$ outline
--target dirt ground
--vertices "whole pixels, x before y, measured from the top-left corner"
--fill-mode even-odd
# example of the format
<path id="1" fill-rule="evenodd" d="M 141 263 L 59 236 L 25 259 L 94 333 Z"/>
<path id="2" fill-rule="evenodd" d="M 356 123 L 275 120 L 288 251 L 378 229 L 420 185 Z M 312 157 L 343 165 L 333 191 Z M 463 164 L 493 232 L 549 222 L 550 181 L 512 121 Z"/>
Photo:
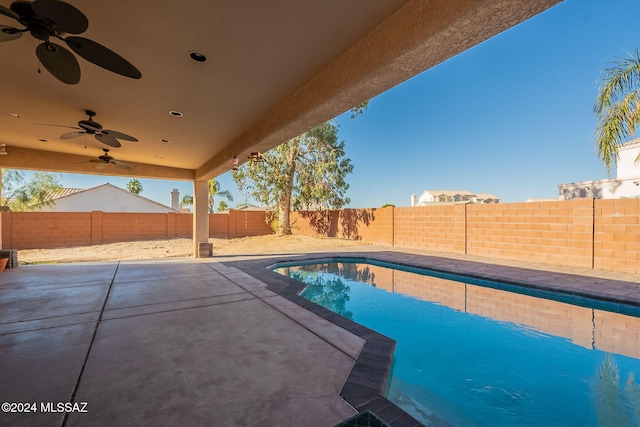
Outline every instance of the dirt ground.
<path id="1" fill-rule="evenodd" d="M 123 242 L 100 245 L 66 248 L 18 250 L 18 260 L 20 264 L 63 262 L 75 262 L 146 259 L 180 257 L 191 257 L 193 253 L 193 243 L 191 239 L 175 238 L 176 239 Z M 208 239 L 213 245 L 214 255 L 274 254 L 285 253 L 298 253 L 310 250 L 334 249 L 338 247 L 367 245 L 361 242 L 340 239 L 303 236 L 281 236 L 269 235 L 232 239 Z"/>

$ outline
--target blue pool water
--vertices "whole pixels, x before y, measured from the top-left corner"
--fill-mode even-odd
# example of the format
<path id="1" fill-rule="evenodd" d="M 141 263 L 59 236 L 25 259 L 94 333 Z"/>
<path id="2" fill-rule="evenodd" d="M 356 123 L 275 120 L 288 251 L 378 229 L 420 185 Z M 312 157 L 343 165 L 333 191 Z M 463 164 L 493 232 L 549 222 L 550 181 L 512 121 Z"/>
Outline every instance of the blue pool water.
<path id="1" fill-rule="evenodd" d="M 640 374 L 640 321 L 637 309 L 581 299 L 570 305 L 565 296 L 559 301 L 506 291 L 503 285 L 471 280 L 453 280 L 368 264 L 340 262 L 326 262 L 311 265 L 281 266 L 274 270 L 308 284 L 302 296 L 344 316 L 397 340 L 393 366 L 387 389 L 388 398 L 427 425 L 478 426 L 640 426 L 640 385 L 635 380 Z"/>

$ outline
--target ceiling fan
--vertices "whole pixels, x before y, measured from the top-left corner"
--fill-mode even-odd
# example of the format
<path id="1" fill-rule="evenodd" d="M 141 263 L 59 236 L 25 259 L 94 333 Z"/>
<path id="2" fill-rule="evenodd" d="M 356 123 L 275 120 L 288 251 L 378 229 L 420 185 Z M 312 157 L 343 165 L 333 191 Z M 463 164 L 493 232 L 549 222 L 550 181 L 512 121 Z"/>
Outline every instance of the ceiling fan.
<path id="1" fill-rule="evenodd" d="M 88 28 L 88 19 L 84 14 L 73 6 L 63 1 L 57 0 L 46 0 L 24 1 L 20 0 L 13 2 L 9 8 L 0 5 L 0 15 L 4 15 L 17 21 L 26 28 L 21 29 L 5 25 L 0 25 L 0 42 L 13 40 L 21 37 L 23 33 L 28 32 L 35 38 L 43 42 L 36 47 L 36 54 L 39 60 L 50 73 L 59 80 L 68 84 L 77 84 L 80 80 L 81 71 L 78 62 L 72 53 L 61 45 L 51 42 L 50 38 L 54 37 L 65 42 L 75 53 L 90 62 L 115 73 L 135 79 L 141 79 L 141 72 L 124 58 L 102 45 L 87 38 L 74 36 L 63 37 L 64 33 L 77 34 L 85 32 Z"/>
<path id="2" fill-rule="evenodd" d="M 88 162 L 97 163 L 96 168 L 100 169 L 104 168 L 110 164 L 113 164 L 118 167 L 127 170 L 132 170 L 133 168 L 129 165 L 125 163 L 120 161 L 116 161 L 113 157 L 109 155 L 109 149 L 103 148 L 104 154 L 99 156 L 97 159 L 90 159 Z"/>
<path id="3" fill-rule="evenodd" d="M 60 139 L 70 139 L 89 134 L 90 135 L 94 135 L 97 140 L 106 145 L 113 147 L 121 147 L 119 139 L 128 141 L 137 142 L 138 139 L 129 135 L 113 130 L 104 130 L 101 124 L 92 119 L 97 114 L 89 109 L 84 112 L 89 116 L 89 120 L 82 120 L 78 122 L 78 127 L 69 126 L 61 126 L 78 130 L 78 131 L 66 133 L 60 136 Z M 51 125 L 54 126 L 60 126 L 62 125 Z"/>

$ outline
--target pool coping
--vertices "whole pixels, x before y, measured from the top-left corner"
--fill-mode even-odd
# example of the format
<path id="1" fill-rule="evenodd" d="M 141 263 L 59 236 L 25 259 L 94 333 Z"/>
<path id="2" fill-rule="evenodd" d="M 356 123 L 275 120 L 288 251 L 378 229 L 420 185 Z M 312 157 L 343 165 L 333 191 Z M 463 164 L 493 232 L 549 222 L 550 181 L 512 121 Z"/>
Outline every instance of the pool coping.
<path id="1" fill-rule="evenodd" d="M 274 265 L 291 262 L 303 262 L 336 258 L 365 262 L 370 261 L 396 264 L 408 268 L 414 267 L 450 274 L 514 285 L 527 289 L 553 292 L 640 307 L 640 287 L 637 283 L 576 274 L 494 264 L 436 256 L 387 251 L 373 252 L 330 252 L 277 256 L 266 258 L 221 262 L 230 267 L 235 267 L 265 283 L 269 290 L 363 339 L 365 343 L 339 395 L 359 412 L 370 410 L 393 427 L 418 426 L 424 425 L 383 396 L 391 369 L 395 344 L 394 340 L 305 299 L 299 295 L 305 287 L 303 283 L 277 273 L 271 270 Z"/>

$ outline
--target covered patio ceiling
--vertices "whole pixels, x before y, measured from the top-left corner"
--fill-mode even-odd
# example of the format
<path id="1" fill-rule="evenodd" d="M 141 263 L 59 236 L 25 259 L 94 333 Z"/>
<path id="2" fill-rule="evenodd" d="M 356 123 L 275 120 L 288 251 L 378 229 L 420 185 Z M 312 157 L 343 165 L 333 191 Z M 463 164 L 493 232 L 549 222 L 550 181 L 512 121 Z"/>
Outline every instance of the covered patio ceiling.
<path id="1" fill-rule="evenodd" d="M 203 181 L 231 170 L 234 155 L 243 163 L 252 151 L 266 151 L 429 68 L 547 9 L 562 0 L 307 0 L 238 1 L 234 0 L 195 0 L 184 2 L 115 0 L 106 2 L 67 0 L 88 17 L 89 27 L 81 36 L 96 41 L 123 56 L 142 72 L 142 79 L 127 78 L 108 71 L 78 57 L 82 74 L 79 84 L 71 85 L 58 81 L 39 64 L 35 51 L 40 41 L 26 33 L 18 39 L 0 43 L 0 144 L 6 144 L 7 156 L 0 156 L 0 167 L 53 171 Z M 136 137 L 140 142 L 122 141 L 122 148 L 107 147 L 91 136 L 59 139 L 80 121 L 86 119 L 85 110 L 96 111 L 94 119 L 104 126 Z M 102 148 L 111 148 L 111 156 L 133 166 L 132 172 L 109 165 L 101 170 L 87 161 L 102 154 Z M 206 56 L 207 62 L 195 62 L 188 54 L 195 51 Z M 21 26 L 9 17 L 0 15 L 0 25 Z M 9 8 L 10 0 L 2 0 L 0 5 Z M 171 116 L 170 111 L 182 112 L 182 117 Z"/>

